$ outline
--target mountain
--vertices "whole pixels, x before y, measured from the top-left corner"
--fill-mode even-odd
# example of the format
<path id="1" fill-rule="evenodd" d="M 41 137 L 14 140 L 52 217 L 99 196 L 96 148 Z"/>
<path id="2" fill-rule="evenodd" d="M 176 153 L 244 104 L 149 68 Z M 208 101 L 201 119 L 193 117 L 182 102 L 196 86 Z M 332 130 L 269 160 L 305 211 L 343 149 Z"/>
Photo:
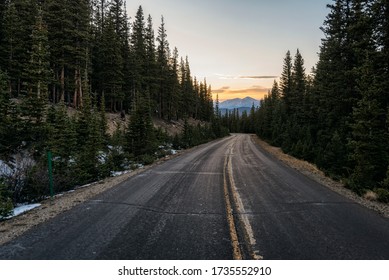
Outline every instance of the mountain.
<path id="1" fill-rule="evenodd" d="M 255 108 L 260 106 L 260 101 L 257 100 L 250 97 L 246 97 L 242 99 L 240 98 L 238 98 L 232 99 L 221 102 L 220 101 L 219 108 L 222 109 L 229 109 L 227 110 L 243 108 L 247 109 L 248 108 L 250 109 L 254 103 Z"/>

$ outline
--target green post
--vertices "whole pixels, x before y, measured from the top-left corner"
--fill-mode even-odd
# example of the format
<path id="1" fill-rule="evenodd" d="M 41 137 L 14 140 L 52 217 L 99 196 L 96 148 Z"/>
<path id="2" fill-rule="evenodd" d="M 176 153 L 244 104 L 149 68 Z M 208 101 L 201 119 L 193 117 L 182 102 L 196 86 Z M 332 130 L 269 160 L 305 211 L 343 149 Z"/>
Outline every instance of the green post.
<path id="1" fill-rule="evenodd" d="M 53 182 L 52 165 L 52 155 L 51 151 L 49 151 L 47 152 L 48 162 L 48 167 L 49 177 L 50 193 L 51 198 L 52 200 L 54 195 Z"/>

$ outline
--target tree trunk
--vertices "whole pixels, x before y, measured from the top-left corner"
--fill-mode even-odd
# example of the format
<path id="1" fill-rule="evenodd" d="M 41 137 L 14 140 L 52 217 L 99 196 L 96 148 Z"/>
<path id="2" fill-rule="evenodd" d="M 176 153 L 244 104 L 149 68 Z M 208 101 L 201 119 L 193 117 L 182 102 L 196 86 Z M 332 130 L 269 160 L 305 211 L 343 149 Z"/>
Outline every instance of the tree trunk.
<path id="1" fill-rule="evenodd" d="M 60 101 L 63 102 L 65 101 L 65 70 L 64 66 L 62 66 L 60 80 L 61 88 L 60 97 Z"/>

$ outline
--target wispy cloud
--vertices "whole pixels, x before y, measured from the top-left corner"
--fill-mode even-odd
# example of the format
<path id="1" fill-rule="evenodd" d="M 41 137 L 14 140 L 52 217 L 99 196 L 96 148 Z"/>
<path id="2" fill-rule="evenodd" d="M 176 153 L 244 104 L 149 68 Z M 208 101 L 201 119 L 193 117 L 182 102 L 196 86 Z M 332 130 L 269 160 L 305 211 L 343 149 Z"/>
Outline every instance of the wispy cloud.
<path id="1" fill-rule="evenodd" d="M 226 100 L 232 98 L 240 97 L 241 98 L 248 96 L 250 96 L 257 99 L 262 99 L 265 94 L 267 94 L 270 89 L 262 86 L 256 85 L 248 88 L 236 89 L 232 89 L 228 86 L 223 87 L 212 91 L 213 94 L 218 94 L 220 100 Z"/>
<path id="2" fill-rule="evenodd" d="M 278 78 L 278 76 L 238 76 L 239 79 L 274 79 Z"/>
<path id="3" fill-rule="evenodd" d="M 252 80 L 267 79 L 274 79 L 278 78 L 278 76 L 270 75 L 265 76 L 263 75 L 239 75 L 235 76 L 219 74 L 214 74 L 220 79 L 224 79 L 228 80 L 235 79 L 233 80 L 240 79 L 248 79 Z"/>
<path id="4" fill-rule="evenodd" d="M 211 91 L 214 93 L 223 93 L 229 90 L 231 88 L 228 86 L 226 86 L 219 89 L 213 90 Z"/>

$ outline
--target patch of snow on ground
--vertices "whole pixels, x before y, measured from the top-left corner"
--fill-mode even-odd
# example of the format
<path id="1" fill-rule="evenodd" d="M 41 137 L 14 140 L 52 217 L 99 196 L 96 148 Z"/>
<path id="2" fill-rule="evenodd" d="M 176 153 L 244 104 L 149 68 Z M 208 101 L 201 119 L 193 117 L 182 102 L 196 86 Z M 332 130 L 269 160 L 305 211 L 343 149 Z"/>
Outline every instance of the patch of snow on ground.
<path id="1" fill-rule="evenodd" d="M 0 176 L 2 177 L 11 176 L 13 173 L 13 171 L 4 161 L 0 160 Z"/>
<path id="2" fill-rule="evenodd" d="M 24 213 L 32 210 L 36 208 L 41 206 L 41 204 L 28 204 L 24 205 L 20 205 L 14 208 L 12 214 L 7 217 L 7 219 L 11 219 L 12 218 L 20 215 Z"/>
<path id="3" fill-rule="evenodd" d="M 131 170 L 127 170 L 125 171 L 111 171 L 111 177 L 115 177 L 123 175 L 131 172 Z"/>

